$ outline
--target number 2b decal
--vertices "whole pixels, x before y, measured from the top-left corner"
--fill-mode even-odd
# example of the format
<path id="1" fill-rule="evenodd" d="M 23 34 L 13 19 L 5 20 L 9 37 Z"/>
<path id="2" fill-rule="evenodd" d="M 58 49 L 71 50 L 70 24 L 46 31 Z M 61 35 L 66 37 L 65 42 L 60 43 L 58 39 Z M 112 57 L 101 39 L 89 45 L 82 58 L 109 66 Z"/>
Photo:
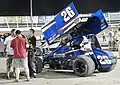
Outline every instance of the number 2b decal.
<path id="1" fill-rule="evenodd" d="M 112 61 L 107 57 L 109 56 L 104 56 L 98 55 L 97 57 L 99 60 L 101 64 L 112 64 Z"/>
<path id="2" fill-rule="evenodd" d="M 71 7 L 70 6 L 65 9 L 65 10 L 61 12 L 61 15 L 66 23 L 68 21 L 75 16 L 75 14 Z"/>

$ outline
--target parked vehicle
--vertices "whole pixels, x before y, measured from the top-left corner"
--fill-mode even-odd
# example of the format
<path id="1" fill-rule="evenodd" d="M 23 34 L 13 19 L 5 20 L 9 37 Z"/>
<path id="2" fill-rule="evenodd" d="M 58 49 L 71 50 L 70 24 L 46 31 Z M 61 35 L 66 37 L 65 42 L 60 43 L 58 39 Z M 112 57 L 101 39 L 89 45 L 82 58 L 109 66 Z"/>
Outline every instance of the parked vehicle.
<path id="1" fill-rule="evenodd" d="M 92 74 L 96 69 L 100 71 L 101 72 L 108 72 L 114 69 L 115 66 L 117 62 L 117 58 L 110 52 L 106 52 L 103 50 L 102 50 L 96 37 L 97 34 L 103 30 L 108 27 L 108 25 L 105 19 L 101 10 L 100 10 L 95 13 L 91 14 L 92 15 L 81 17 L 83 16 L 79 15 L 73 3 L 71 3 L 71 4 L 59 13 L 57 14 L 53 20 L 42 27 L 42 30 L 43 34 L 49 45 L 52 45 L 56 39 L 61 38 L 61 42 L 60 45 L 55 48 L 52 52 L 47 54 L 48 55 L 41 55 L 43 58 L 42 62 L 40 62 L 40 67 L 37 68 L 40 69 L 41 69 L 45 66 L 43 65 L 49 64 L 50 69 L 59 70 L 70 70 L 74 72 L 77 76 L 88 76 Z"/>

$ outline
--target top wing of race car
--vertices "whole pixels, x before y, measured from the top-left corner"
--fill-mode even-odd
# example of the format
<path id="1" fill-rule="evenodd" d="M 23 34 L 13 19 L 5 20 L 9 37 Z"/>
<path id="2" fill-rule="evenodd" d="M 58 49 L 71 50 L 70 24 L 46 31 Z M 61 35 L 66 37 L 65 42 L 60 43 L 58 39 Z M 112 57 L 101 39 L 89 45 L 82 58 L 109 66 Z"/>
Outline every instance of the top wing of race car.
<path id="1" fill-rule="evenodd" d="M 70 5 L 68 6 L 56 15 L 53 20 L 52 20 L 48 23 L 47 23 L 42 27 L 42 31 L 44 36 L 48 43 L 49 44 L 50 44 L 60 37 L 61 36 L 63 35 L 71 29 L 75 27 L 77 25 L 81 23 L 85 23 L 82 25 L 82 29 L 85 30 L 84 33 L 84 35 L 91 34 L 96 34 L 100 32 L 106 28 L 107 26 L 108 28 L 108 25 L 105 19 L 101 10 L 97 11 L 97 12 L 92 14 L 88 16 L 84 16 L 84 17 L 78 14 L 78 13 L 73 3 L 70 3 L 72 4 L 68 4 Z"/>

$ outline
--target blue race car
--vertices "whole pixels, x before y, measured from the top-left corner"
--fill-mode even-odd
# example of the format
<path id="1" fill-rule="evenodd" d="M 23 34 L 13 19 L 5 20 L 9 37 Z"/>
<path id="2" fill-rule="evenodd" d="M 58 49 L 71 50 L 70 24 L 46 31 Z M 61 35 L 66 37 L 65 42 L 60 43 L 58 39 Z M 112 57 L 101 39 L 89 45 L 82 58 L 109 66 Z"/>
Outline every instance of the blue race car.
<path id="1" fill-rule="evenodd" d="M 96 35 L 103 30 L 108 27 L 108 25 L 105 19 L 101 10 L 99 10 L 95 13 L 85 16 L 81 16 L 77 11 L 73 3 L 72 2 L 69 6 L 64 9 L 59 13 L 55 16 L 55 18 L 48 23 L 43 26 L 42 29 L 43 34 L 49 45 L 51 45 L 58 39 L 60 39 L 60 44 L 56 48 L 52 50 L 52 52 L 48 54 L 43 56 L 43 60 L 41 63 L 39 72 L 41 71 L 43 66 L 41 65 L 49 64 L 49 66 L 51 69 L 58 70 L 70 70 L 74 72 L 77 76 L 88 76 L 92 74 L 96 69 L 100 71 L 101 72 L 108 72 L 114 69 L 115 65 L 116 65 L 117 61 L 116 57 L 110 52 L 106 52 L 103 50 L 102 50 L 100 45 L 97 39 Z"/>

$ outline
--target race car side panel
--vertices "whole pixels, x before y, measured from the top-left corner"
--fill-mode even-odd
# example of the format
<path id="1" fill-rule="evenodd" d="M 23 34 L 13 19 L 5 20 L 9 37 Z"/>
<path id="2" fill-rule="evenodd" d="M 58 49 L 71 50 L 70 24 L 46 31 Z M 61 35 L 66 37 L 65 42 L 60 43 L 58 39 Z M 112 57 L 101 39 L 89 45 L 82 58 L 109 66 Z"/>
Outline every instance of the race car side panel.
<path id="1" fill-rule="evenodd" d="M 99 66 L 97 67 L 102 68 L 107 68 L 112 66 L 112 65 L 117 63 L 115 56 L 108 54 L 104 51 L 102 49 L 94 48 L 93 50 L 94 56 L 91 57 L 93 58 L 97 61 L 96 62 Z"/>

